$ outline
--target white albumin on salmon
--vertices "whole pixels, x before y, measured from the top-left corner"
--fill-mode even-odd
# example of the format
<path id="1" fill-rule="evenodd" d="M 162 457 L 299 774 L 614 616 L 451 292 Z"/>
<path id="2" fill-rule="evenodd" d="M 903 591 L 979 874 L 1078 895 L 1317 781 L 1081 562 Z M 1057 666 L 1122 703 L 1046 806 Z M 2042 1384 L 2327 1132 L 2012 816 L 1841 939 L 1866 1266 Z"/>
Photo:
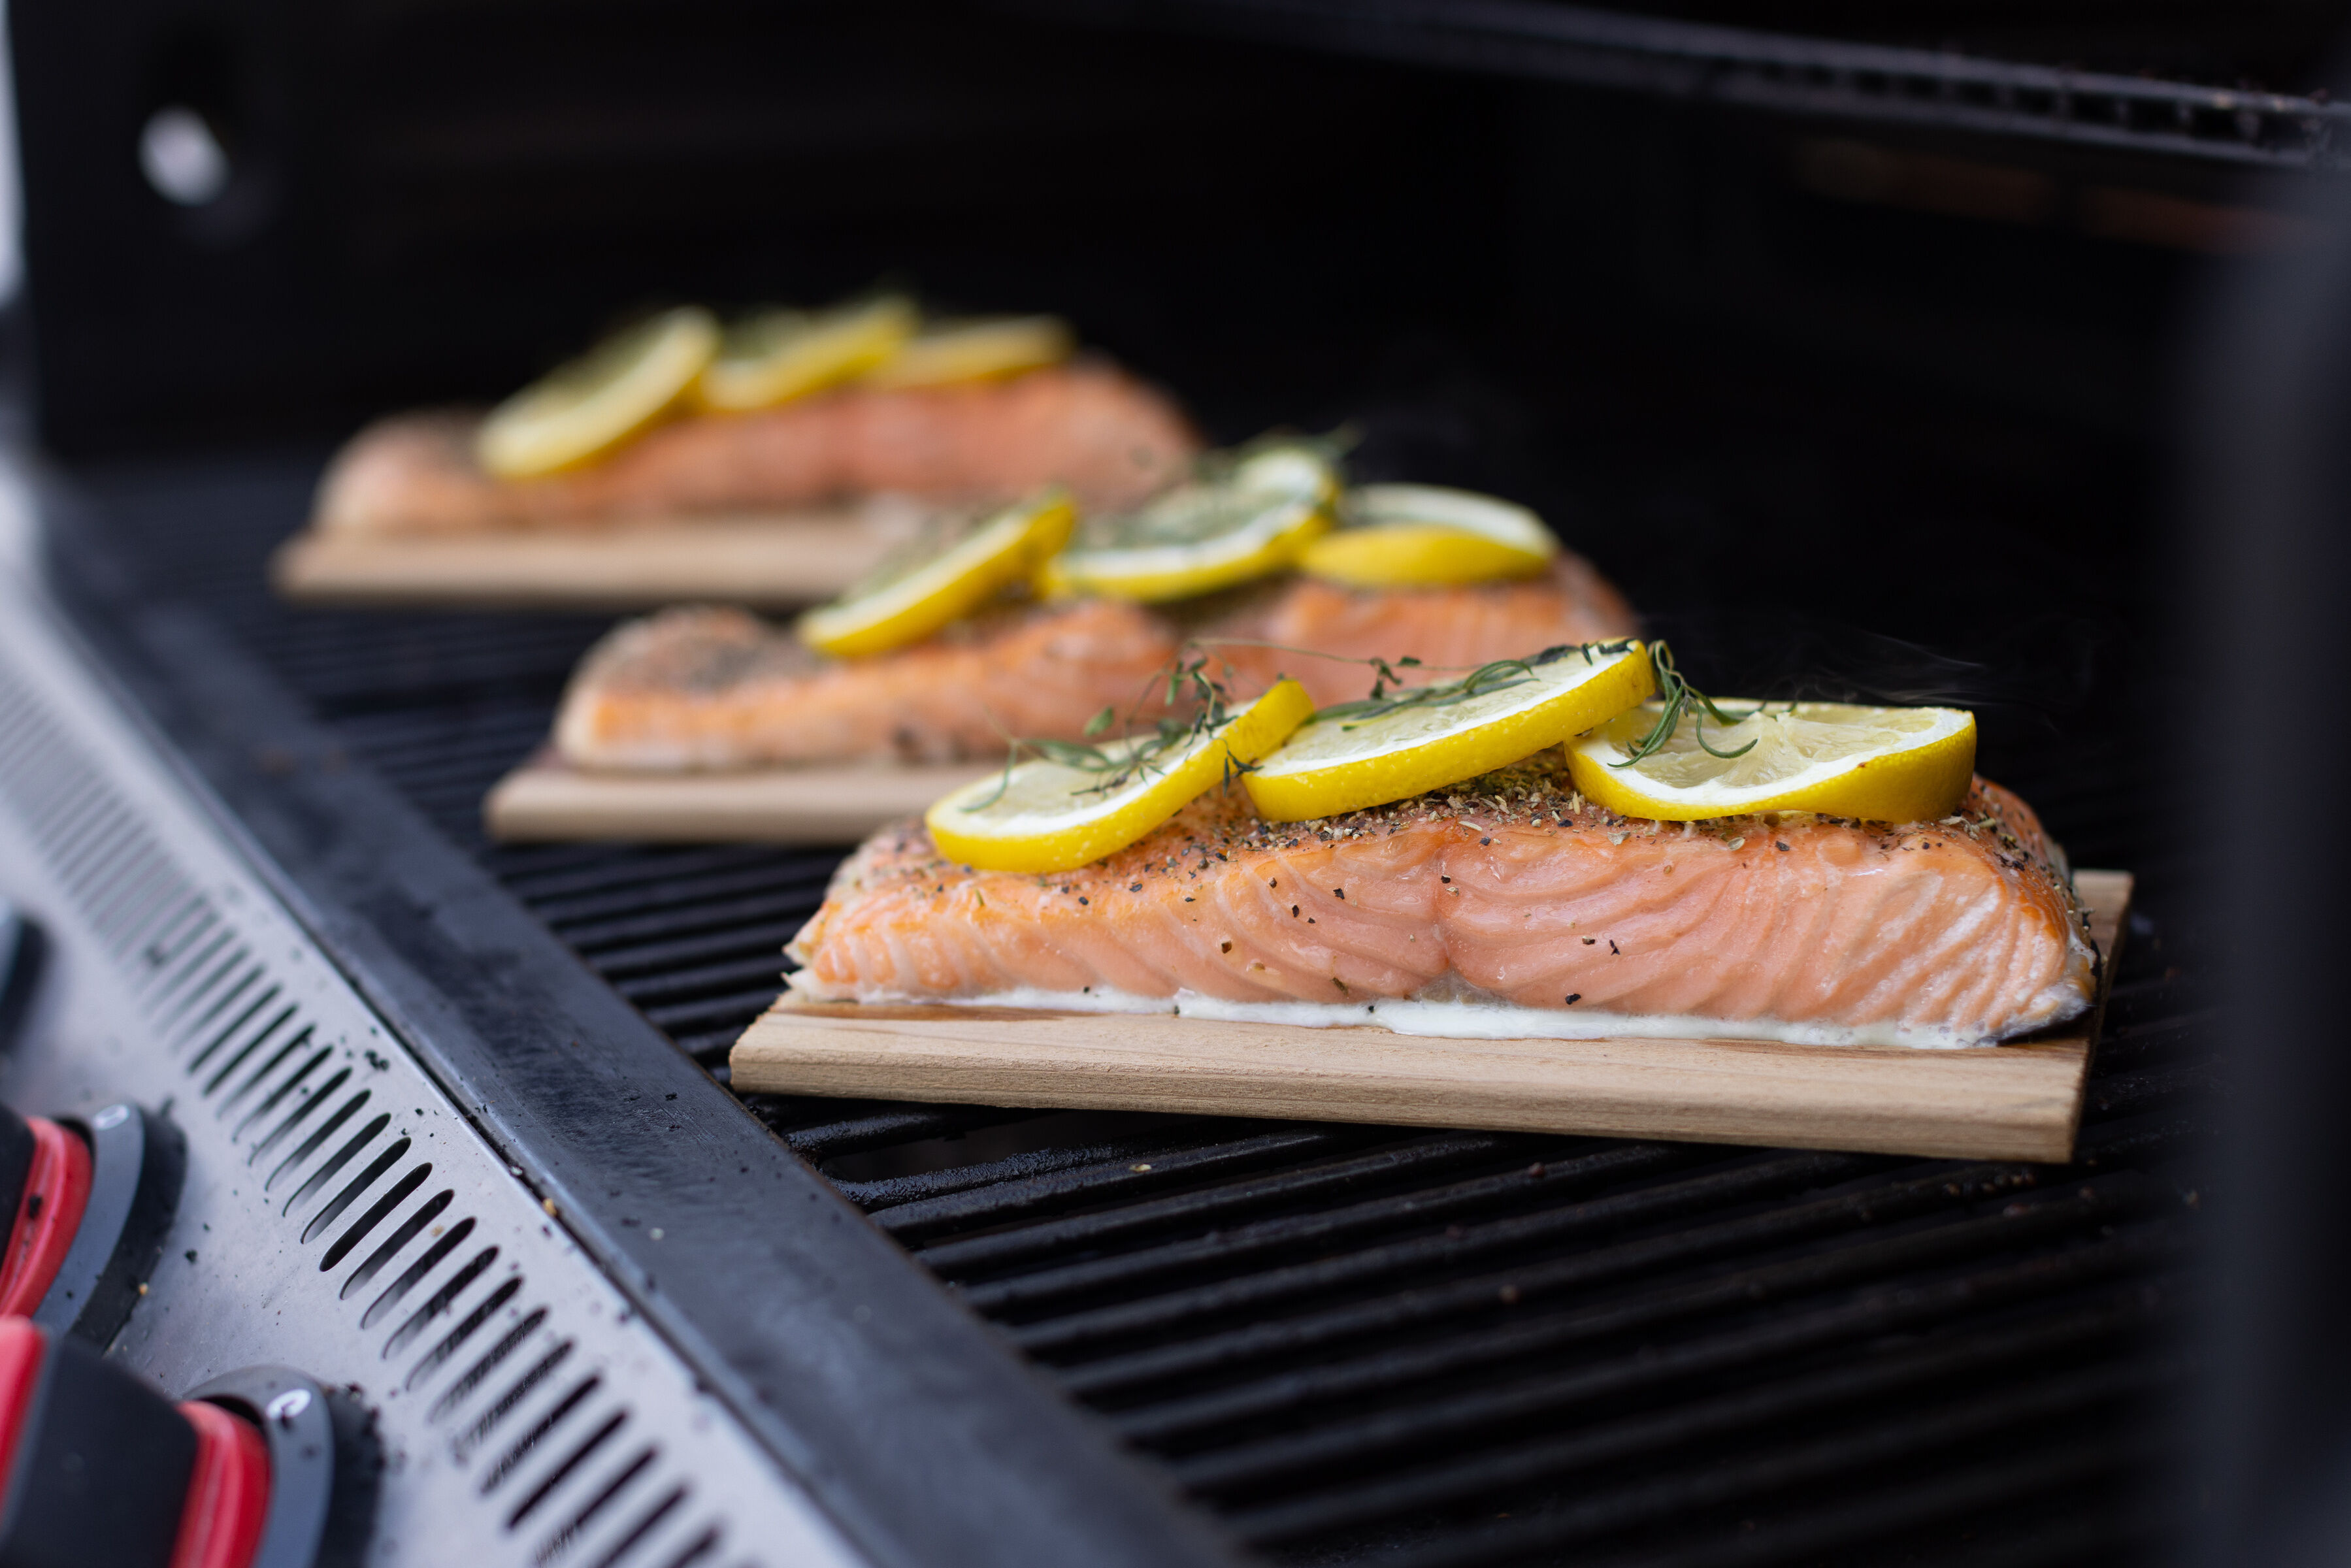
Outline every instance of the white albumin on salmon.
<path id="1" fill-rule="evenodd" d="M 1326 1021 L 1377 1022 L 1381 1003 L 1414 1013 L 1413 1032 L 1453 1032 L 1413 999 L 1455 1003 L 1467 1034 L 1690 1032 L 1726 1037 L 1938 1046 L 1991 1044 L 2079 1016 L 2093 1002 L 2097 960 L 2066 873 L 2028 806 L 1980 779 L 1955 817 L 1933 824 L 1865 824 L 1789 813 L 1674 825 L 1618 818 L 1581 800 L 1554 752 L 1453 789 L 1319 822 L 1272 825 L 1255 817 L 1242 793 L 1207 795 L 1141 842 L 1077 872 L 1045 876 L 972 872 L 939 858 L 919 821 L 884 829 L 842 865 L 821 908 L 787 950 L 796 992 L 819 1000 L 1008 1002 L 1301 1019 L 1302 1003 Z"/>

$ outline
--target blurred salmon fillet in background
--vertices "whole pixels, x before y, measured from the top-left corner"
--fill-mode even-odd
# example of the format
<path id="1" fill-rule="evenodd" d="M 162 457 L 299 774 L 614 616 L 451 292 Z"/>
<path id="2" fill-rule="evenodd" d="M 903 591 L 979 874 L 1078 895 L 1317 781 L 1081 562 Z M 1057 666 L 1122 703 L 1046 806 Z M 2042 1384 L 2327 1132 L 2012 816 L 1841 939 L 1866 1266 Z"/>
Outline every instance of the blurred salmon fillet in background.
<path id="1" fill-rule="evenodd" d="M 1104 361 L 1082 361 L 998 381 L 907 390 L 841 389 L 748 414 L 698 414 L 662 425 L 594 464 L 543 478 L 507 482 L 485 474 L 473 455 L 479 416 L 450 413 L 396 415 L 364 429 L 340 452 L 322 480 L 314 521 L 326 532 L 371 535 L 434 534 L 564 528 L 768 512 L 880 492 L 947 498 L 1007 497 L 1052 481 L 1067 484 L 1090 508 L 1128 507 L 1182 475 L 1202 444 L 1187 420 L 1165 395 Z"/>
<path id="2" fill-rule="evenodd" d="M 1563 551 L 1542 580 L 1454 588 L 1364 591 L 1298 578 L 1172 614 L 1119 601 L 1092 600 L 1003 612 L 963 623 L 922 644 L 871 658 L 836 662 L 810 653 L 788 632 L 737 610 L 678 609 L 621 627 L 589 653 L 570 684 L 555 727 L 558 749 L 576 768 L 659 772 L 851 760 L 944 761 L 1001 758 L 1008 737 L 1079 740 L 1088 720 L 1108 705 L 1124 712 L 1143 699 L 1191 636 L 1228 661 L 1235 695 L 1255 695 L 1282 672 L 1297 676 L 1321 706 L 1365 695 L 1374 676 L 1368 666 L 1297 653 L 1307 648 L 1348 658 L 1416 656 L 1434 670 L 1523 655 L 1552 645 L 1632 635 L 1637 624 L 1624 599 L 1583 559 Z"/>

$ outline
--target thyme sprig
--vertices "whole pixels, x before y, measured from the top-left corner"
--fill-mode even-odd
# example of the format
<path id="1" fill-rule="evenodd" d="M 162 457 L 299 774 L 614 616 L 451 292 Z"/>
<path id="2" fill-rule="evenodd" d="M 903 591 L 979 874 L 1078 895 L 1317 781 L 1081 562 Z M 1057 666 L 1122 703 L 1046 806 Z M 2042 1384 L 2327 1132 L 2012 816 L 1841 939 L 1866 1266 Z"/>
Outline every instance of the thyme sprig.
<path id="1" fill-rule="evenodd" d="M 1608 765 L 1616 768 L 1629 768 L 1656 753 L 1672 738 L 1685 712 L 1699 709 L 1694 717 L 1694 738 L 1708 754 L 1724 760 L 1733 759 L 1753 749 L 1761 737 L 1732 751 L 1717 750 L 1703 736 L 1705 716 L 1709 715 L 1727 728 L 1762 710 L 1759 708 L 1733 717 L 1725 714 L 1715 701 L 1690 685 L 1678 672 L 1669 647 L 1662 641 L 1650 643 L 1651 663 L 1664 706 L 1657 721 L 1623 760 Z"/>

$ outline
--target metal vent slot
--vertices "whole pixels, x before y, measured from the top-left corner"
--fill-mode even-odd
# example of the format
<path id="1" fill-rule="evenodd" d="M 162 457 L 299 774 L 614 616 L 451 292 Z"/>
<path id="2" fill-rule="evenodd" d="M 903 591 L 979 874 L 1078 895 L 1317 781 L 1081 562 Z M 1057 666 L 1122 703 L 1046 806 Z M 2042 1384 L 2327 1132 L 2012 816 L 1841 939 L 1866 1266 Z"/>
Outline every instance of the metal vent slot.
<path id="1" fill-rule="evenodd" d="M 340 1297 L 347 1299 L 372 1281 L 381 1270 L 396 1258 L 436 1217 L 449 1207 L 455 1197 L 452 1191 L 444 1189 L 432 1197 L 397 1228 L 382 1245 L 358 1266 L 345 1281 L 339 1293 Z"/>
<path id="2" fill-rule="evenodd" d="M 279 988 L 272 983 L 235 1019 L 224 1028 L 188 1062 L 186 1071 L 192 1075 L 199 1071 L 210 1059 L 266 1008 L 277 999 Z M 288 1006 L 268 1028 L 274 1029 L 291 1017 L 295 1009 Z"/>
<path id="3" fill-rule="evenodd" d="M 315 1026 L 308 1025 L 285 1042 L 215 1107 L 215 1116 L 224 1119 L 248 1095 L 277 1071 L 289 1058 L 309 1042 L 315 1035 Z"/>
<path id="4" fill-rule="evenodd" d="M 614 1568 L 632 1553 L 666 1517 L 684 1502 L 689 1494 L 689 1488 L 679 1484 L 645 1510 L 622 1532 L 616 1542 L 596 1560 L 594 1568 Z M 554 1553 L 551 1542 L 549 1549 L 542 1549 L 540 1562 L 548 1561 Z"/>
<path id="5" fill-rule="evenodd" d="M 602 1382 L 601 1374 L 590 1373 L 576 1384 L 515 1441 L 487 1470 L 478 1486 L 483 1496 L 496 1491 L 541 1442 L 600 1388 Z M 492 1414 L 502 1414 L 509 1406 L 505 1398 Z M 569 1343 L 559 1348 L 559 1354 L 569 1351 Z"/>
<path id="6" fill-rule="evenodd" d="M 264 1183 L 264 1191 L 272 1190 L 280 1178 L 298 1167 L 369 1103 L 372 1091 L 361 1089 L 340 1105 L 334 1113 L 271 1171 Z M 323 1093 L 306 1103 L 301 1114 L 307 1114 L 308 1107 L 325 1097 Z"/>
<path id="7" fill-rule="evenodd" d="M 198 1016 L 183 1024 L 172 1042 L 173 1051 L 183 1048 L 206 1029 L 226 1009 L 236 1002 L 266 972 L 257 964 L 243 970 L 235 983 Z M 250 955 L 248 949 L 241 951 L 224 967 L 224 974 L 245 964 Z M 205 990 L 219 983 L 219 976 L 206 981 Z"/>
<path id="8" fill-rule="evenodd" d="M 127 808 L 108 790 L 93 794 L 87 803 L 68 802 L 54 821 L 57 847 L 54 862 L 64 883 L 81 899 L 83 911 L 101 937 L 110 934 L 99 918 L 99 903 L 115 891 L 118 864 L 138 847 L 131 834 L 131 819 Z M 75 776 L 70 781 L 77 785 L 86 780 Z"/>
<path id="9" fill-rule="evenodd" d="M 238 1121 L 231 1134 L 233 1141 L 241 1140 L 254 1124 L 271 1113 L 319 1067 L 332 1058 L 332 1048 L 321 1048 L 314 1052 L 255 1107 Z M 273 1141 L 293 1121 L 290 1115 L 270 1136 Z M 253 1150 L 248 1162 L 267 1145 L 266 1142 Z"/>
<path id="10" fill-rule="evenodd" d="M 538 1307 L 527 1314 L 486 1351 L 434 1402 L 428 1417 L 436 1422 L 449 1415 L 457 1406 L 465 1401 L 546 1321 L 547 1310 Z"/>
<path id="11" fill-rule="evenodd" d="M 625 1407 L 610 1415 L 551 1468 L 510 1511 L 506 1520 L 506 1529 L 513 1531 L 532 1513 L 606 1442 L 621 1430 L 630 1416 Z"/>
<path id="12" fill-rule="evenodd" d="M 597 1519 L 644 1477 L 658 1457 L 658 1448 L 648 1445 L 622 1464 L 606 1480 L 604 1485 L 560 1528 L 546 1539 L 534 1554 L 536 1562 L 544 1565 L 567 1552 Z M 684 1500 L 684 1489 L 678 1488 L 658 1508 L 663 1514 Z M 622 1549 L 633 1545 L 635 1537 L 652 1526 L 649 1522 L 622 1539 Z M 616 1560 L 617 1553 L 601 1560 L 606 1563 Z"/>
<path id="13" fill-rule="evenodd" d="M 217 1092 L 223 1084 L 238 1068 L 297 1015 L 299 1008 L 289 1005 L 277 1015 L 262 1029 L 225 1059 L 205 1082 L 202 1092 L 207 1098 Z M 191 1071 L 194 1071 L 198 1064 L 191 1063 Z"/>
<path id="14" fill-rule="evenodd" d="M 471 1234 L 476 1226 L 470 1217 L 456 1221 L 378 1297 L 361 1317 L 360 1327 L 369 1329 L 395 1308 L 401 1301 Z"/>
<path id="15" fill-rule="evenodd" d="M 306 1244 L 329 1227 L 360 1197 L 367 1191 L 407 1153 L 411 1145 L 411 1140 L 403 1135 L 381 1153 L 361 1174 L 346 1186 L 308 1221 L 301 1234 L 301 1239 Z"/>
<path id="16" fill-rule="evenodd" d="M 132 947 L 144 926 L 161 912 L 168 912 L 190 895 L 183 881 L 148 835 L 134 827 L 123 832 L 120 853 L 112 863 L 115 873 L 102 892 L 92 898 L 89 914 L 92 927 L 111 944 L 112 951 L 120 956 Z"/>
<path id="17" fill-rule="evenodd" d="M 413 1392 L 459 1353 L 467 1342 L 507 1303 L 519 1291 L 524 1281 L 519 1274 L 511 1276 L 496 1288 L 413 1365 L 403 1381 L 403 1387 Z M 536 1321 L 544 1312 L 534 1312 L 528 1321 Z"/>
<path id="18" fill-rule="evenodd" d="M 574 1341 L 562 1340 L 517 1378 L 452 1444 L 453 1454 L 461 1461 L 468 1458 L 540 1384 L 562 1365 L 575 1348 Z M 485 1485 L 481 1490 L 486 1494 L 492 1486 Z"/>
<path id="19" fill-rule="evenodd" d="M 381 1354 L 387 1360 L 414 1342 L 434 1320 L 448 1312 L 463 1291 L 490 1268 L 500 1254 L 496 1246 L 483 1249 L 465 1264 L 390 1336 Z"/>
<path id="20" fill-rule="evenodd" d="M 165 984 L 151 996 L 151 1008 L 194 963 L 187 956 L 199 950 L 198 945 L 210 936 L 214 950 L 231 936 L 208 901 L 198 894 L 153 933 L 144 938 L 139 953 L 140 961 L 152 973 L 167 971 Z"/>
<path id="21" fill-rule="evenodd" d="M 325 1186 L 354 1157 L 388 1127 L 391 1119 L 389 1113 L 380 1113 L 340 1148 L 287 1199 L 280 1213 L 290 1217 L 295 1207 Z"/>
<path id="22" fill-rule="evenodd" d="M 719 1528 L 708 1527 L 700 1534 L 690 1541 L 663 1564 L 663 1568 L 689 1568 L 693 1564 L 703 1561 L 716 1552 L 721 1544 L 723 1537 Z"/>
<path id="23" fill-rule="evenodd" d="M 237 934 L 232 926 L 214 923 L 208 945 L 181 963 L 146 1001 L 151 1014 L 162 1016 L 171 1009 L 183 1010 L 192 1001 L 200 1000 L 204 994 L 246 956 L 241 951 L 210 972 L 205 983 L 192 993 L 175 999 L 174 995 L 192 977 L 204 971 L 220 952 L 236 939 Z"/>
<path id="24" fill-rule="evenodd" d="M 429 1162 L 412 1168 L 381 1198 L 330 1244 L 321 1258 L 319 1266 L 320 1272 L 329 1271 L 340 1263 L 347 1255 L 428 1178 L 434 1167 Z"/>

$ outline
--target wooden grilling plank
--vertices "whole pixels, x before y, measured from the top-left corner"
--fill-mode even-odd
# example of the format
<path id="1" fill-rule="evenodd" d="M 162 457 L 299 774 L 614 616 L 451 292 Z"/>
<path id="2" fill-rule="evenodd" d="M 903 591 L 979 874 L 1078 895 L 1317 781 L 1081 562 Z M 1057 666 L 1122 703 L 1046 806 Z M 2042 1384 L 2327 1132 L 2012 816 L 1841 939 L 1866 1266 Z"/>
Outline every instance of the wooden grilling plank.
<path id="1" fill-rule="evenodd" d="M 2127 873 L 2081 872 L 2076 880 L 2105 962 L 2098 1006 L 2084 1019 L 2027 1042 L 1969 1051 L 1795 1045 L 1771 1041 L 1645 1039 L 1465 1040 L 1402 1036 L 1378 1028 L 1315 1028 L 1185 1018 L 998 1009 L 803 1003 L 787 997 L 748 1028 L 729 1058 L 737 1091 L 1075 1109 L 1130 1110 L 1630 1136 L 1973 1158 L 2064 1161 L 2071 1156 L 2089 1063 L 2133 886 Z"/>
<path id="2" fill-rule="evenodd" d="M 625 610 L 700 600 L 771 609 L 804 605 L 832 598 L 875 567 L 911 530 L 854 508 L 728 518 L 645 520 L 608 528 L 434 535 L 346 535 L 309 529 L 282 545 L 270 563 L 271 580 L 281 597 L 304 604 L 413 605 L 535 610 Z"/>
<path id="3" fill-rule="evenodd" d="M 646 842 L 752 842 L 832 845 L 854 843 L 887 822 L 920 813 L 939 797 L 994 769 L 988 765 L 840 765 L 696 774 L 590 774 L 572 769 L 546 751 L 509 774 L 490 792 L 484 804 L 485 828 L 493 838 L 510 841 L 591 840 Z"/>

